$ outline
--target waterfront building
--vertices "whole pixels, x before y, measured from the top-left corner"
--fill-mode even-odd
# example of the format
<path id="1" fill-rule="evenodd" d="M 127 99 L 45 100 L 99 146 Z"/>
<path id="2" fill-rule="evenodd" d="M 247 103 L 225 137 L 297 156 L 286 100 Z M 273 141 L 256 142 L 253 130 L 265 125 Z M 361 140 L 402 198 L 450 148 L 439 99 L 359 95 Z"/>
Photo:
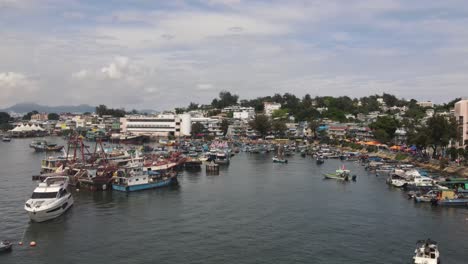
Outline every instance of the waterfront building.
<path id="1" fill-rule="evenodd" d="M 281 104 L 277 103 L 269 102 L 264 102 L 264 111 L 265 115 L 271 117 L 272 113 L 275 111 L 280 109 L 281 108 Z"/>
<path id="2" fill-rule="evenodd" d="M 162 114 L 154 116 L 146 116 L 136 115 L 126 116 L 120 119 L 120 129 L 121 133 L 126 134 L 130 133 L 135 135 L 154 136 L 186 136 L 190 135 L 191 131 L 191 116 L 188 114 L 177 115 L 171 114 Z"/>
<path id="3" fill-rule="evenodd" d="M 328 127 L 328 135 L 330 138 L 339 139 L 344 139 L 346 135 L 347 130 L 347 126 L 341 125 L 332 125 Z"/>
<path id="4" fill-rule="evenodd" d="M 457 140 L 457 144 L 459 148 L 464 148 L 467 144 L 468 146 L 468 99 L 467 99 L 459 101 L 455 104 L 454 113 L 458 126 L 457 136 L 458 136 Z"/>
<path id="5" fill-rule="evenodd" d="M 198 123 L 202 124 L 206 129 L 208 133 L 216 136 L 222 136 L 223 134 L 220 126 L 222 119 L 223 118 L 216 116 L 212 116 L 214 117 L 191 117 L 191 124 Z"/>

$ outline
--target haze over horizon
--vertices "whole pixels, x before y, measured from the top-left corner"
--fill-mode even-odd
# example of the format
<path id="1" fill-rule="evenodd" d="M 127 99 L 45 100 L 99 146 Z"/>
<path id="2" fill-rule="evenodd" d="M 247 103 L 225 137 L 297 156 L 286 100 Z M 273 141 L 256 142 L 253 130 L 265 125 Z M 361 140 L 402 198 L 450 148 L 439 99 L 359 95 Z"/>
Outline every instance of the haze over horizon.
<path id="1" fill-rule="evenodd" d="M 431 100 L 437 103 L 449 101 L 457 97 L 467 96 L 468 74 L 468 2 L 459 0 L 436 1 L 370 0 L 276 1 L 256 0 L 156 1 L 26 0 L 0 0 L 0 22 L 5 26 L 0 29 L 0 109 L 22 102 L 33 102 L 46 105 L 83 104 L 142 109 L 169 109 L 187 105 L 190 101 L 207 104 L 224 89 L 246 99 L 288 92 L 301 96 L 305 94 L 359 97 L 387 92 L 406 99 Z"/>

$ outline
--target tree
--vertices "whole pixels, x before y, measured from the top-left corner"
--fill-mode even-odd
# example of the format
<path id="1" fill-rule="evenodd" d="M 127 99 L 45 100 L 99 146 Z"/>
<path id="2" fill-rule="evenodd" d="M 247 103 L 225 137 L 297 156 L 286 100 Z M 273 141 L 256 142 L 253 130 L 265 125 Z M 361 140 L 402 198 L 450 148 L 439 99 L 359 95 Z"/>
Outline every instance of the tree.
<path id="1" fill-rule="evenodd" d="M 39 111 L 34 110 L 34 111 L 29 112 L 25 115 L 24 115 L 22 119 L 25 120 L 31 120 L 31 116 L 39 113 L 37 112 Z"/>
<path id="2" fill-rule="evenodd" d="M 104 115 L 109 115 L 115 117 L 124 117 L 126 113 L 127 112 L 123 109 L 118 109 L 106 108 L 108 107 L 104 105 L 100 105 L 95 108 L 95 110 L 96 114 L 101 117 Z"/>
<path id="3" fill-rule="evenodd" d="M 220 128 L 224 136 L 225 134 L 226 136 L 229 126 L 229 121 L 227 119 L 223 119 L 220 125 Z"/>
<path id="4" fill-rule="evenodd" d="M 249 123 L 251 127 L 255 130 L 263 137 L 266 135 L 271 128 L 271 124 L 269 119 L 267 116 L 263 115 L 256 115 L 254 119 Z"/>
<path id="5" fill-rule="evenodd" d="M 0 112 L 0 130 L 7 130 L 12 129 L 12 125 L 8 122 L 12 121 L 12 119 L 10 115 L 8 113 L 4 112 Z"/>
<path id="6" fill-rule="evenodd" d="M 286 123 L 284 121 L 280 120 L 276 120 L 272 121 L 272 125 L 271 123 L 273 133 L 278 136 L 285 136 L 287 129 Z"/>
<path id="7" fill-rule="evenodd" d="M 394 138 L 396 129 L 399 127 L 399 123 L 395 118 L 388 116 L 381 116 L 383 117 L 378 117 L 376 121 L 373 123 L 371 123 L 369 127 L 373 129 L 374 135 L 374 136 L 378 141 L 386 143 L 390 142 L 393 138 Z"/>
<path id="8" fill-rule="evenodd" d="M 273 111 L 271 117 L 273 119 L 286 119 L 288 116 L 289 110 L 287 109 L 280 109 Z"/>
<path id="9" fill-rule="evenodd" d="M 11 117 L 8 113 L 4 112 L 0 112 L 0 124 L 2 124 L 7 123 L 11 121 Z"/>
<path id="10" fill-rule="evenodd" d="M 193 123 L 191 127 L 191 131 L 192 137 L 196 137 L 197 135 L 205 133 L 206 128 L 205 127 L 204 125 L 199 122 L 195 122 L 197 123 Z"/>
<path id="11" fill-rule="evenodd" d="M 197 110 L 199 107 L 200 106 L 196 103 L 192 102 L 190 102 L 189 106 L 187 108 L 188 111 Z"/>
<path id="12" fill-rule="evenodd" d="M 398 98 L 393 95 L 385 93 L 384 92 L 382 97 L 386 105 L 386 106 L 391 107 L 397 105 L 399 100 L 398 99 Z"/>
<path id="13" fill-rule="evenodd" d="M 317 131 L 320 125 L 320 121 L 316 119 L 311 119 L 310 121 L 309 119 L 308 126 L 310 130 L 311 130 L 313 134 L 313 138 L 316 139 L 317 139 Z"/>
<path id="14" fill-rule="evenodd" d="M 432 147 L 434 151 L 435 156 L 438 148 L 439 147 L 444 147 L 448 145 L 451 140 L 456 138 L 457 134 L 457 124 L 455 118 L 448 119 L 441 115 L 435 115 L 428 119 L 426 126 L 428 134 L 428 144 Z"/>
<path id="15" fill-rule="evenodd" d="M 58 114 L 54 113 L 49 113 L 48 116 L 48 120 L 59 120 L 60 116 Z"/>
<path id="16" fill-rule="evenodd" d="M 236 105 L 239 97 L 238 95 L 234 95 L 227 91 L 221 91 L 219 95 L 219 100 L 214 98 L 211 105 L 215 108 L 221 109 L 227 107 L 227 106 Z"/>

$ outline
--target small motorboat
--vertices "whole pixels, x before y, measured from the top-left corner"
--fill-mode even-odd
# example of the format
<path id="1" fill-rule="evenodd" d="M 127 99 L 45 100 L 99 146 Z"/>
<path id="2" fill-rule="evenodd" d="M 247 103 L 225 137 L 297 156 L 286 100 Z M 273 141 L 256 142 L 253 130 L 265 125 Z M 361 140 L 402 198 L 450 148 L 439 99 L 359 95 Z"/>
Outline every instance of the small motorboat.
<path id="1" fill-rule="evenodd" d="M 288 163 L 288 160 L 287 159 L 283 159 L 276 156 L 272 158 L 274 164 L 275 163 Z"/>
<path id="2" fill-rule="evenodd" d="M 12 243 L 10 241 L 4 240 L 2 241 L 0 241 L 0 253 L 9 252 L 11 252 L 12 248 Z"/>
<path id="3" fill-rule="evenodd" d="M 11 137 L 7 136 L 3 136 L 2 139 L 3 142 L 10 142 L 11 141 Z"/>
<path id="4" fill-rule="evenodd" d="M 415 251 L 415 255 L 413 258 L 413 263 L 416 264 L 440 264 L 440 254 L 438 249 L 437 242 L 430 239 L 426 239 L 428 240 L 421 240 L 417 241 L 416 249 Z"/>
<path id="5" fill-rule="evenodd" d="M 350 179 L 350 170 L 345 169 L 344 165 L 341 169 L 336 170 L 336 172 L 334 173 L 325 173 L 324 176 L 325 179 L 333 179 L 338 180 L 349 181 Z"/>

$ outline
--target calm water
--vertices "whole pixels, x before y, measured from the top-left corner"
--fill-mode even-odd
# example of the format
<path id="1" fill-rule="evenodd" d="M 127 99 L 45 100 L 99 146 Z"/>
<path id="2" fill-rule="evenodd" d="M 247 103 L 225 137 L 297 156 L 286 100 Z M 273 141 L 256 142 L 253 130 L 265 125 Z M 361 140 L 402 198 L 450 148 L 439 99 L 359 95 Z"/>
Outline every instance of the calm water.
<path id="1" fill-rule="evenodd" d="M 11 254 L 0 255 L 0 263 L 81 263 L 186 263 L 348 263 L 409 263 L 416 240 L 429 237 L 438 241 L 444 263 L 462 264 L 468 262 L 468 209 L 437 208 L 408 201 L 401 191 L 389 188 L 382 177 L 367 174 L 360 165 L 345 163 L 358 177 L 357 183 L 342 184 L 332 180 L 324 181 L 321 173 L 335 170 L 342 163 L 331 159 L 319 168 L 310 158 L 292 157 L 289 164 L 272 164 L 270 156 L 242 153 L 234 157 L 229 167 L 220 171 L 220 176 L 207 176 L 204 171 L 194 173 L 184 172 L 180 177 L 180 188 L 152 190 L 128 194 L 111 192 L 93 193 L 82 191 L 75 194 L 75 206 L 62 217 L 46 223 L 31 223 L 22 206 L 36 185 L 31 179 L 31 174 L 37 174 L 43 154 L 34 153 L 28 146 L 30 139 L 15 140 L 10 143 L 0 143 L 0 218 L 1 222 L 0 239 L 21 240 L 24 233 L 24 241 L 37 241 L 38 246 L 34 248 L 16 246 Z"/>

